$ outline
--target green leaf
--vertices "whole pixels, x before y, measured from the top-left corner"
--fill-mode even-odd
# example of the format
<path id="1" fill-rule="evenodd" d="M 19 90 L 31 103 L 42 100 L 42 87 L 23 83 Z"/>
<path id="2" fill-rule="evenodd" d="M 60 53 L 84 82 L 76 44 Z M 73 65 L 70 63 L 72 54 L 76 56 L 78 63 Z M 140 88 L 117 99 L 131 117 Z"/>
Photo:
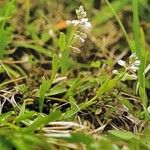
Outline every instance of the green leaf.
<path id="1" fill-rule="evenodd" d="M 65 120 L 67 118 L 70 118 L 74 115 L 81 110 L 79 106 L 78 106 L 76 101 L 75 100 L 71 95 L 69 98 L 69 102 L 71 106 L 72 107 L 68 110 L 66 112 L 64 116 Z"/>
<path id="2" fill-rule="evenodd" d="M 5 150 L 13 150 L 14 149 L 12 144 L 10 140 L 9 140 L 5 137 L 4 136 L 0 136 L 0 149 Z"/>
<path id="3" fill-rule="evenodd" d="M 116 76 L 115 78 L 111 79 L 107 79 L 100 87 L 97 91 L 96 95 L 91 99 L 87 101 L 82 103 L 79 105 L 81 109 L 84 109 L 95 103 L 97 98 L 101 96 L 105 93 L 110 91 L 111 90 L 116 86 L 119 79 L 120 79 L 120 75 Z"/>
<path id="4" fill-rule="evenodd" d="M 10 111 L 9 112 L 1 114 L 0 115 L 0 121 L 3 120 L 5 120 L 10 117 L 13 113 L 14 112 Z"/>
<path id="5" fill-rule="evenodd" d="M 10 19 L 10 17 L 0 17 L 0 22 Z"/>
<path id="6" fill-rule="evenodd" d="M 23 128 L 20 130 L 23 131 L 25 133 L 29 132 L 33 132 L 38 129 L 44 126 L 50 122 L 58 120 L 61 116 L 61 113 L 58 111 L 53 111 L 55 112 L 51 112 L 49 115 L 45 116 L 44 116 L 40 114 L 33 122 L 29 127 Z"/>
<path id="7" fill-rule="evenodd" d="M 55 53 L 53 56 L 52 65 L 52 69 L 53 73 L 56 73 L 58 70 L 60 66 L 60 61 L 57 55 Z"/>
<path id="8" fill-rule="evenodd" d="M 135 136 L 133 133 L 125 131 L 114 130 L 110 130 L 109 133 L 110 135 L 123 140 L 130 140 L 136 137 Z"/>
<path id="9" fill-rule="evenodd" d="M 18 122 L 16 123 L 23 121 L 27 119 L 31 119 L 34 118 L 35 114 L 36 116 L 36 112 L 32 111 L 26 111 L 25 113 L 20 115 L 15 118 L 15 122 Z"/>
<path id="10" fill-rule="evenodd" d="M 61 51 L 64 51 L 66 46 L 66 40 L 65 35 L 62 31 L 60 34 L 59 41 L 59 46 Z"/>
<path id="11" fill-rule="evenodd" d="M 16 11 L 16 9 L 15 0 L 11 0 L 11 2 L 9 1 L 4 1 L 2 6 L 0 8 L 0 17 L 5 17 L 6 20 L 9 16 L 9 19 Z"/>
<path id="12" fill-rule="evenodd" d="M 2 58 L 6 52 L 6 48 L 7 46 L 12 40 L 11 32 L 2 28 L 0 30 L 0 58 Z"/>
<path id="13" fill-rule="evenodd" d="M 62 85 L 57 85 L 52 88 L 51 89 L 49 93 L 47 94 L 46 95 L 46 96 L 50 96 L 60 94 L 66 92 L 68 90 Z"/>
<path id="14" fill-rule="evenodd" d="M 73 143 L 81 143 L 86 145 L 86 149 L 89 150 L 91 150 L 91 147 L 90 146 L 94 140 L 93 139 L 91 136 L 84 134 L 78 133 L 74 133 L 76 134 L 72 134 L 70 138 L 66 138 L 65 140 L 70 142 Z"/>
<path id="15" fill-rule="evenodd" d="M 117 145 L 112 142 L 111 140 L 104 137 L 101 137 L 100 140 L 97 141 L 96 139 L 95 143 L 92 143 L 91 148 L 92 146 L 93 150 L 120 150 Z"/>
<path id="16" fill-rule="evenodd" d="M 19 115 L 15 118 L 16 123 L 17 122 L 21 122 L 19 121 L 25 120 L 30 118 L 34 118 L 34 117 L 36 114 L 36 112 L 32 111 L 27 111 L 25 108 L 25 100 L 21 107 Z"/>
<path id="17" fill-rule="evenodd" d="M 129 46 L 131 50 L 133 50 L 132 41 L 131 37 L 130 39 L 125 28 L 117 14 L 117 12 L 116 5 L 113 6 L 113 2 L 111 3 L 107 0 L 105 0 L 108 5 L 109 6 L 112 13 L 115 17 L 118 22 L 118 23 L 120 26 L 125 36 Z M 120 2 L 120 6 L 124 7 L 121 5 L 123 4 L 124 5 L 130 1 L 127 0 L 125 1 L 121 0 L 123 1 L 118 1 L 118 7 Z"/>
<path id="18" fill-rule="evenodd" d="M 114 79 L 110 79 L 106 80 L 98 90 L 96 96 L 97 97 L 98 97 L 107 92 L 111 90 L 117 85 L 118 79 L 116 76 Z"/>
<path id="19" fill-rule="evenodd" d="M 94 68 L 99 68 L 101 65 L 101 61 L 97 60 L 99 61 L 93 61 L 90 66 Z"/>
<path id="20" fill-rule="evenodd" d="M 46 77 L 43 77 L 42 80 L 42 82 L 40 86 L 39 93 L 39 109 L 41 113 L 43 109 L 45 95 L 47 90 L 48 90 L 48 87 L 49 81 L 44 78 Z"/>
<path id="21" fill-rule="evenodd" d="M 74 96 L 77 90 L 77 87 L 78 89 L 83 82 L 79 77 L 75 79 L 70 82 L 70 87 L 66 93 L 67 94 L 63 97 L 66 98 L 70 96 Z"/>
<path id="22" fill-rule="evenodd" d="M 61 59 L 61 71 L 62 75 L 66 75 L 65 74 L 70 66 L 69 52 L 68 48 L 67 50 L 63 51 Z"/>
<path id="23" fill-rule="evenodd" d="M 138 58 L 140 61 L 141 62 L 140 65 L 138 73 L 139 87 L 139 94 L 142 100 L 142 104 L 143 104 L 145 108 L 147 108 L 148 100 L 145 88 L 145 74 L 143 74 L 144 71 L 146 67 L 147 59 L 147 54 L 149 54 L 145 51 L 144 47 L 145 43 L 144 34 L 142 30 L 141 31 L 139 16 L 139 2 L 138 0 L 134 0 L 132 1 L 133 17 L 133 29 L 134 41 L 135 45 L 134 49 L 138 57 Z M 144 55 L 142 55 L 143 53 L 144 51 Z"/>
<path id="24" fill-rule="evenodd" d="M 32 49 L 40 53 L 52 58 L 53 56 L 52 52 L 50 50 L 46 49 L 41 46 L 27 43 L 26 42 L 18 41 L 14 44 L 16 44 L 16 47 L 22 47 Z"/>

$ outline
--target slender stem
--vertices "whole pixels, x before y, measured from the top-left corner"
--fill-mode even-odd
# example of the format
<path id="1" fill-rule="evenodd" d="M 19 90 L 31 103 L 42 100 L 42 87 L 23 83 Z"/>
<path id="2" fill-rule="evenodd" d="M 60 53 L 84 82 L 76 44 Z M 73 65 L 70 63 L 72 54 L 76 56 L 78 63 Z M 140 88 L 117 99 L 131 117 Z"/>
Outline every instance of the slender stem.
<path id="1" fill-rule="evenodd" d="M 108 0 L 105 0 L 108 5 L 110 8 L 112 12 L 116 18 L 124 34 L 128 44 L 131 50 L 132 50 L 132 47 L 130 43 L 130 39 L 128 35 L 126 30 L 123 25 L 117 14 L 115 10 L 112 6 Z"/>
<path id="2" fill-rule="evenodd" d="M 133 14 L 133 26 L 134 38 L 135 46 L 135 50 L 139 59 L 141 62 L 138 73 L 139 85 L 139 93 L 143 104 L 146 109 L 147 107 L 147 101 L 148 101 L 145 89 L 145 76 L 144 72 L 146 65 L 145 66 L 146 60 L 142 54 L 141 41 L 141 33 L 140 26 L 139 15 L 138 8 L 139 4 L 138 0 L 132 0 Z"/>

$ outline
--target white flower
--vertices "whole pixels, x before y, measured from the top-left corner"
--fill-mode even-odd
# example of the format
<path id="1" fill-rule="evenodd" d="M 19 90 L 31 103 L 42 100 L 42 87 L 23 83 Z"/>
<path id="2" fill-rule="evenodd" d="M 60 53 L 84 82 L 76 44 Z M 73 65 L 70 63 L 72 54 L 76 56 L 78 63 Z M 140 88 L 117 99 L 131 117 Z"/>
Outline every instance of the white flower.
<path id="1" fill-rule="evenodd" d="M 119 60 L 118 63 L 120 66 L 126 67 L 126 62 L 122 60 Z"/>
<path id="2" fill-rule="evenodd" d="M 140 61 L 139 59 L 138 61 L 138 56 L 137 58 L 136 53 L 133 53 L 129 58 L 129 62 L 128 63 L 123 60 L 119 60 L 118 63 L 120 66 L 124 67 L 127 73 L 129 78 L 132 80 L 136 80 L 137 79 L 137 75 L 134 73 L 139 69 Z M 117 70 L 114 70 L 113 72 L 114 74 L 118 74 Z"/>
<path id="3" fill-rule="evenodd" d="M 87 38 L 87 35 L 85 33 L 78 31 L 75 33 L 85 39 Z"/>
<path id="4" fill-rule="evenodd" d="M 84 29 L 87 30 L 91 29 L 91 24 L 88 20 L 88 18 L 84 18 L 80 20 L 80 24 L 78 24 L 82 27 L 83 31 Z"/>
<path id="5" fill-rule="evenodd" d="M 72 25 L 76 27 L 79 25 L 80 21 L 79 20 L 75 20 L 69 21 L 70 20 L 66 21 L 67 25 Z"/>
<path id="6" fill-rule="evenodd" d="M 87 14 L 82 5 L 78 8 L 80 9 L 76 9 L 76 13 L 79 20 L 86 17 Z"/>
<path id="7" fill-rule="evenodd" d="M 141 65 L 140 64 L 140 61 L 138 60 L 136 60 L 134 64 L 137 66 Z"/>
<path id="8" fill-rule="evenodd" d="M 136 54 L 137 53 L 133 53 L 129 58 L 129 63 L 124 62 L 126 61 L 120 60 L 118 62 L 119 65 L 124 67 L 131 72 L 136 72 L 139 68 L 140 62 L 137 57 Z"/>
<path id="9" fill-rule="evenodd" d="M 75 20 L 69 21 L 71 20 L 66 21 L 66 24 L 69 25 L 73 25 L 77 30 L 75 34 L 74 33 L 76 40 L 78 37 L 78 40 L 82 43 L 86 41 L 84 40 L 88 37 L 87 36 L 84 32 L 88 30 L 90 30 L 91 26 L 91 22 L 90 24 L 88 17 L 87 19 L 86 16 L 87 14 L 82 5 L 78 8 L 80 9 L 76 9 L 77 18 L 79 19 Z"/>
<path id="10" fill-rule="evenodd" d="M 80 53 L 81 52 L 79 48 L 71 46 L 69 47 L 73 49 L 72 50 L 76 53 Z"/>
<path id="11" fill-rule="evenodd" d="M 77 28 L 82 28 L 82 30 L 89 30 L 91 28 L 91 24 L 88 20 L 90 19 L 84 17 L 86 17 L 86 12 L 83 7 L 82 5 L 78 8 L 80 9 L 76 9 L 76 12 L 78 20 L 66 21 L 67 25 L 72 25 L 76 27 Z"/>
<path id="12" fill-rule="evenodd" d="M 117 75 L 118 73 L 119 75 L 119 71 L 117 70 L 113 70 L 112 73 Z"/>
<path id="13" fill-rule="evenodd" d="M 66 22 L 67 25 L 70 25 L 71 23 L 70 19 L 69 21 L 68 19 Z"/>
<path id="14" fill-rule="evenodd" d="M 140 60 L 138 60 L 138 56 L 137 58 L 136 53 L 133 53 L 129 58 L 129 65 L 128 69 L 132 72 L 136 72 L 139 68 L 140 62 Z"/>
<path id="15" fill-rule="evenodd" d="M 130 76 L 131 80 L 136 80 L 137 78 L 138 77 L 134 74 L 131 74 Z"/>
<path id="16" fill-rule="evenodd" d="M 91 26 L 91 23 L 90 23 L 88 18 L 86 18 L 87 14 L 87 13 L 84 9 L 82 5 L 78 8 L 80 9 L 76 9 L 76 11 L 77 19 L 73 20 L 72 21 L 68 20 L 66 22 L 67 25 L 71 25 L 75 27 L 76 30 L 75 31 L 73 39 L 77 39 L 79 42 L 84 43 L 87 37 L 87 34 L 85 32 L 89 30 L 90 30 Z M 71 45 L 70 44 L 70 48 L 74 49 L 72 50 L 78 53 L 81 51 L 76 47 Z"/>
<path id="17" fill-rule="evenodd" d="M 150 105 L 147 109 L 147 112 L 150 113 Z"/>
<path id="18" fill-rule="evenodd" d="M 139 62 L 137 55 L 136 57 L 136 53 L 133 53 L 129 58 L 129 64 L 132 65 L 136 66 L 137 68 L 140 64 L 140 60 Z"/>
<path id="19" fill-rule="evenodd" d="M 136 58 L 137 59 L 136 53 L 134 51 L 134 54 L 133 52 L 129 58 Z"/>
<path id="20" fill-rule="evenodd" d="M 79 35 L 77 34 L 75 34 L 75 38 L 77 39 L 82 43 L 86 42 L 85 41 L 85 39 Z"/>
<path id="21" fill-rule="evenodd" d="M 130 66 L 129 65 L 128 70 L 130 70 L 132 72 L 136 72 L 139 68 L 134 65 Z"/>

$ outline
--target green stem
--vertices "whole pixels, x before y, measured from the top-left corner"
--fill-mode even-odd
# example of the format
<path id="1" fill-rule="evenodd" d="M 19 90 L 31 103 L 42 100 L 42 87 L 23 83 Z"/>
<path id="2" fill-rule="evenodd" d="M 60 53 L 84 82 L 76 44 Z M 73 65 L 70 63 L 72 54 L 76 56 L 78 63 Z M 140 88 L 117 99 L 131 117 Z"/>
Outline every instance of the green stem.
<path id="1" fill-rule="evenodd" d="M 112 12 L 116 18 L 118 22 L 118 23 L 120 26 L 124 34 L 128 44 L 131 50 L 132 50 L 132 45 L 131 47 L 130 39 L 126 31 L 126 30 L 123 25 L 117 14 L 115 10 L 112 6 L 110 2 L 107 0 L 105 0 L 108 5 L 110 8 Z"/>
<path id="2" fill-rule="evenodd" d="M 146 65 L 146 58 L 144 58 L 142 54 L 141 41 L 141 36 L 140 23 L 139 19 L 138 4 L 139 4 L 138 0 L 132 0 L 133 14 L 133 29 L 134 37 L 135 47 L 135 51 L 138 57 L 141 62 L 138 73 L 139 85 L 139 93 L 143 104 L 146 109 L 147 107 L 147 97 L 145 89 L 145 76 L 144 72 Z"/>

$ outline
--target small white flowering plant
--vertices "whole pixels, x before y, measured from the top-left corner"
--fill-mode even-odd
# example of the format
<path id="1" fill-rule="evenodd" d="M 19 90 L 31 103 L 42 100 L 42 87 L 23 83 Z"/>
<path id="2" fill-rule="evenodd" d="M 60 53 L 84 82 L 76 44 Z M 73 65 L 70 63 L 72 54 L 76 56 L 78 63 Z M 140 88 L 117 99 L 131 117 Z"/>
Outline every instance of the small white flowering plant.
<path id="1" fill-rule="evenodd" d="M 82 43 L 84 43 L 87 37 L 86 31 L 87 33 L 91 28 L 91 23 L 90 23 L 88 18 L 87 17 L 87 13 L 84 9 L 82 5 L 78 8 L 80 9 L 76 9 L 76 11 L 77 19 L 70 21 L 72 20 L 67 20 L 66 22 L 68 26 L 73 26 L 75 28 L 75 32 L 73 33 L 73 37 L 71 42 L 72 44 L 75 39 L 76 40 Z M 77 52 L 81 52 L 80 51 L 76 46 L 71 46 L 73 45 L 71 44 L 68 46 Z"/>
<path id="2" fill-rule="evenodd" d="M 76 10 L 77 19 L 75 20 L 69 21 L 71 20 L 66 21 L 66 24 L 69 26 L 73 26 L 74 28 L 71 33 L 72 34 L 66 35 L 62 32 L 60 34 L 59 41 L 59 45 L 60 51 L 59 55 L 53 55 L 52 66 L 52 74 L 50 79 L 46 79 L 45 77 L 42 78 L 42 82 L 40 86 L 39 93 L 39 108 L 41 113 L 44 105 L 44 100 L 46 92 L 50 89 L 52 84 L 56 78 L 57 77 L 57 73 L 59 69 L 61 70 L 61 74 L 62 76 L 66 76 L 68 70 L 71 65 L 70 61 L 71 62 L 72 61 L 70 57 L 69 58 L 70 50 L 71 49 L 78 53 L 80 52 L 80 50 L 76 45 L 75 41 L 77 40 L 79 42 L 84 43 L 87 37 L 86 31 L 87 33 L 91 28 L 91 24 L 86 16 L 87 16 L 87 14 L 82 5 Z M 51 34 L 51 30 L 49 33 Z"/>
<path id="3" fill-rule="evenodd" d="M 67 20 L 66 23 L 69 27 L 70 26 L 74 28 L 71 28 L 71 33 L 69 35 L 65 35 L 65 34 L 61 32 L 60 35 L 59 41 L 60 53 L 60 64 L 61 72 L 64 76 L 67 71 L 69 67 L 70 63 L 71 62 L 69 62 L 71 58 L 69 57 L 70 51 L 71 50 L 72 50 L 77 53 L 79 53 L 81 52 L 77 45 L 79 44 L 77 43 L 84 43 L 87 37 L 87 32 L 90 31 L 91 27 L 91 23 L 90 23 L 88 18 L 85 16 L 87 16 L 87 12 L 84 9 L 82 5 L 78 8 L 80 9 L 76 9 L 76 11 L 77 19 L 73 20 Z"/>
<path id="4" fill-rule="evenodd" d="M 118 63 L 118 64 L 124 68 L 124 72 L 122 74 L 117 70 L 113 70 L 113 73 L 116 74 L 120 75 L 122 76 L 121 80 L 135 80 L 137 79 L 137 75 L 136 73 L 139 68 L 140 62 L 140 60 L 138 60 L 138 56 L 137 58 L 136 53 L 133 53 L 129 58 L 128 64 L 127 62 L 123 60 L 119 60 Z"/>

